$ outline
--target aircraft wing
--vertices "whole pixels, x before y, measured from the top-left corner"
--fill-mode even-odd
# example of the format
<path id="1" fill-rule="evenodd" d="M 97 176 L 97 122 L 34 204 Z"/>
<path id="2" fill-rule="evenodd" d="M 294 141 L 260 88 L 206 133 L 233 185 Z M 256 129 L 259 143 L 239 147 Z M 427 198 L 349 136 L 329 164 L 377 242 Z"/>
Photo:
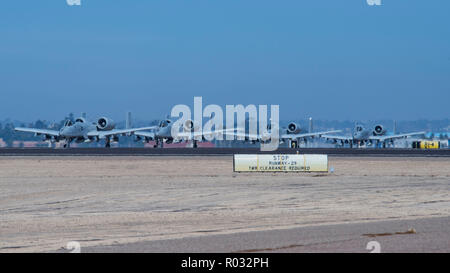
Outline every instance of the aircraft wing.
<path id="1" fill-rule="evenodd" d="M 261 135 L 257 134 L 247 134 L 244 132 L 235 132 L 229 131 L 231 132 L 224 132 L 224 135 L 232 135 L 237 137 L 238 138 L 253 140 L 261 140 Z"/>
<path id="2" fill-rule="evenodd" d="M 18 131 L 25 132 L 29 132 L 34 133 L 38 135 L 44 135 L 59 136 L 59 131 L 55 130 L 42 129 L 32 128 L 16 127 L 15 130 Z"/>
<path id="3" fill-rule="evenodd" d="M 411 132 L 413 133 L 399 134 L 394 135 L 378 136 L 370 136 L 369 139 L 372 140 L 384 141 L 389 140 L 403 138 L 407 138 L 405 137 L 412 136 L 423 135 L 427 132 Z"/>
<path id="4" fill-rule="evenodd" d="M 337 140 L 350 141 L 354 139 L 350 136 L 346 136 L 330 135 L 322 135 L 322 137 L 328 139 Z"/>
<path id="5" fill-rule="evenodd" d="M 212 136 L 222 134 L 227 134 L 235 131 L 235 129 L 223 129 L 221 130 L 210 131 L 194 132 L 181 132 L 177 133 L 176 137 L 178 138 L 187 139 L 196 138 L 206 136 Z"/>
<path id="6" fill-rule="evenodd" d="M 153 139 L 155 138 L 155 134 L 154 132 L 138 131 L 133 134 L 141 137 L 145 137 L 148 138 Z"/>
<path id="7" fill-rule="evenodd" d="M 145 130 L 153 130 L 157 128 L 157 126 L 152 126 L 150 127 L 131 128 L 129 129 L 116 129 L 104 131 L 92 131 L 88 133 L 88 136 L 96 136 L 100 138 L 104 138 L 104 137 L 117 135 L 130 134 L 136 134 L 136 132 L 139 132 Z M 152 133 L 153 135 L 155 134 L 153 133 Z"/>
<path id="8" fill-rule="evenodd" d="M 340 130 L 336 130 L 332 131 L 326 131 L 309 133 L 299 134 L 285 134 L 281 135 L 281 139 L 296 139 L 308 137 L 319 136 L 320 138 L 320 136 L 332 133 L 338 133 L 342 131 Z M 326 137 L 325 135 L 324 137 Z"/>

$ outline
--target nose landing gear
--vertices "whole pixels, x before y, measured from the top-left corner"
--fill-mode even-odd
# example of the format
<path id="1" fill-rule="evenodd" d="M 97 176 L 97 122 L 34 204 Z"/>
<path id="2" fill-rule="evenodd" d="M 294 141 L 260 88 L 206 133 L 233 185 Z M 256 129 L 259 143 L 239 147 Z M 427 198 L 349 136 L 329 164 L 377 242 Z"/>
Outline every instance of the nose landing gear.
<path id="1" fill-rule="evenodd" d="M 105 148 L 110 148 L 111 146 L 110 142 L 110 138 L 108 136 L 105 141 Z"/>
<path id="2" fill-rule="evenodd" d="M 298 141 L 296 140 L 291 140 L 290 147 L 295 149 L 298 148 Z"/>
<path id="3" fill-rule="evenodd" d="M 163 148 L 164 144 L 164 141 L 163 140 L 155 139 L 155 143 L 153 147 L 156 148 Z"/>
<path id="4" fill-rule="evenodd" d="M 73 139 L 66 139 L 64 144 L 63 147 L 64 148 L 70 148 L 70 144 L 72 140 Z"/>

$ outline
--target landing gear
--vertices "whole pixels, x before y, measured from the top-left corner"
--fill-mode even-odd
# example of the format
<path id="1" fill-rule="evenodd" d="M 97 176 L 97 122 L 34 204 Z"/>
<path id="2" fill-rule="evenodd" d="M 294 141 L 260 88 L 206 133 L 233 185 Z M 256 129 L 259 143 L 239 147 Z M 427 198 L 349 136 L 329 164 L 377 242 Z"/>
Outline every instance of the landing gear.
<path id="1" fill-rule="evenodd" d="M 157 147 L 162 148 L 163 148 L 164 141 L 162 140 L 156 139 L 155 141 L 154 148 L 159 148 Z"/>
<path id="2" fill-rule="evenodd" d="M 290 145 L 290 147 L 294 149 L 298 148 L 298 141 L 296 140 L 291 140 Z"/>
<path id="3" fill-rule="evenodd" d="M 70 148 L 70 144 L 72 140 L 70 139 L 66 139 L 66 140 L 63 146 L 65 148 Z"/>
<path id="4" fill-rule="evenodd" d="M 105 143 L 105 148 L 110 148 L 111 146 L 110 142 L 110 138 L 108 137 L 107 136 Z"/>

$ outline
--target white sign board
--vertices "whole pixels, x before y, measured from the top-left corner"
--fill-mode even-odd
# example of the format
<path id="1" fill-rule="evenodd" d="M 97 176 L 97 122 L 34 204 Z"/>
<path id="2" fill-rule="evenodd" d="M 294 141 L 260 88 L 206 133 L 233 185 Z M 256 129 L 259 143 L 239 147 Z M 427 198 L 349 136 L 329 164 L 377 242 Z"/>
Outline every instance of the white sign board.
<path id="1" fill-rule="evenodd" d="M 328 159 L 327 155 L 321 155 L 307 154 L 303 155 L 299 154 L 246 154 L 235 154 L 233 161 L 233 170 L 236 172 L 328 172 Z"/>

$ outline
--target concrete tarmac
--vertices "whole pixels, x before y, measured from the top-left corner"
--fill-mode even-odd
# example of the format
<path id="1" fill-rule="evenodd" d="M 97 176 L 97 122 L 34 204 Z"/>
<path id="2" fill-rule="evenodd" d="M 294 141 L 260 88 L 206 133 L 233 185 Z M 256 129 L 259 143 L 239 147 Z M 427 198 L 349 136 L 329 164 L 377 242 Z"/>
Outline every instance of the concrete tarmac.
<path id="1" fill-rule="evenodd" d="M 376 250 L 372 248 L 367 249 L 367 244 L 372 241 L 378 242 L 380 247 L 379 252 L 450 252 L 450 217 L 438 217 L 407 220 L 373 221 L 374 222 L 339 224 L 335 225 L 326 225 L 252 232 L 194 237 L 178 239 L 152 241 L 104 246 L 98 246 L 82 248 L 82 252 L 143 252 L 147 253 L 156 252 L 168 253 L 191 252 L 195 253 L 210 252 L 228 253 L 233 252 L 243 253 L 282 252 L 292 253 L 317 252 L 347 252 L 368 253 Z"/>
<path id="2" fill-rule="evenodd" d="M 390 242 L 380 242 L 383 251 L 448 251 L 444 247 L 450 237 L 448 219 L 450 215 L 450 157 L 330 157 L 329 166 L 334 168 L 334 173 L 234 173 L 231 156 L 53 156 L 0 156 L 0 252 L 49 252 L 61 250 L 71 241 L 79 241 L 83 251 L 101 251 L 103 246 L 113 246 L 112 251 L 198 251 L 203 252 L 302 251 L 366 251 L 360 247 L 374 238 L 362 235 L 388 233 L 395 235 L 380 236 L 380 240 L 388 239 L 397 240 L 397 235 L 413 227 L 417 234 L 404 234 L 398 239 L 413 238 L 411 248 L 390 248 Z M 409 240 L 396 242 L 392 247 L 410 244 Z M 405 222 L 411 220 L 433 218 L 428 222 Z M 420 250 L 419 245 L 427 246 Z M 393 221 L 386 224 L 376 223 Z"/>

